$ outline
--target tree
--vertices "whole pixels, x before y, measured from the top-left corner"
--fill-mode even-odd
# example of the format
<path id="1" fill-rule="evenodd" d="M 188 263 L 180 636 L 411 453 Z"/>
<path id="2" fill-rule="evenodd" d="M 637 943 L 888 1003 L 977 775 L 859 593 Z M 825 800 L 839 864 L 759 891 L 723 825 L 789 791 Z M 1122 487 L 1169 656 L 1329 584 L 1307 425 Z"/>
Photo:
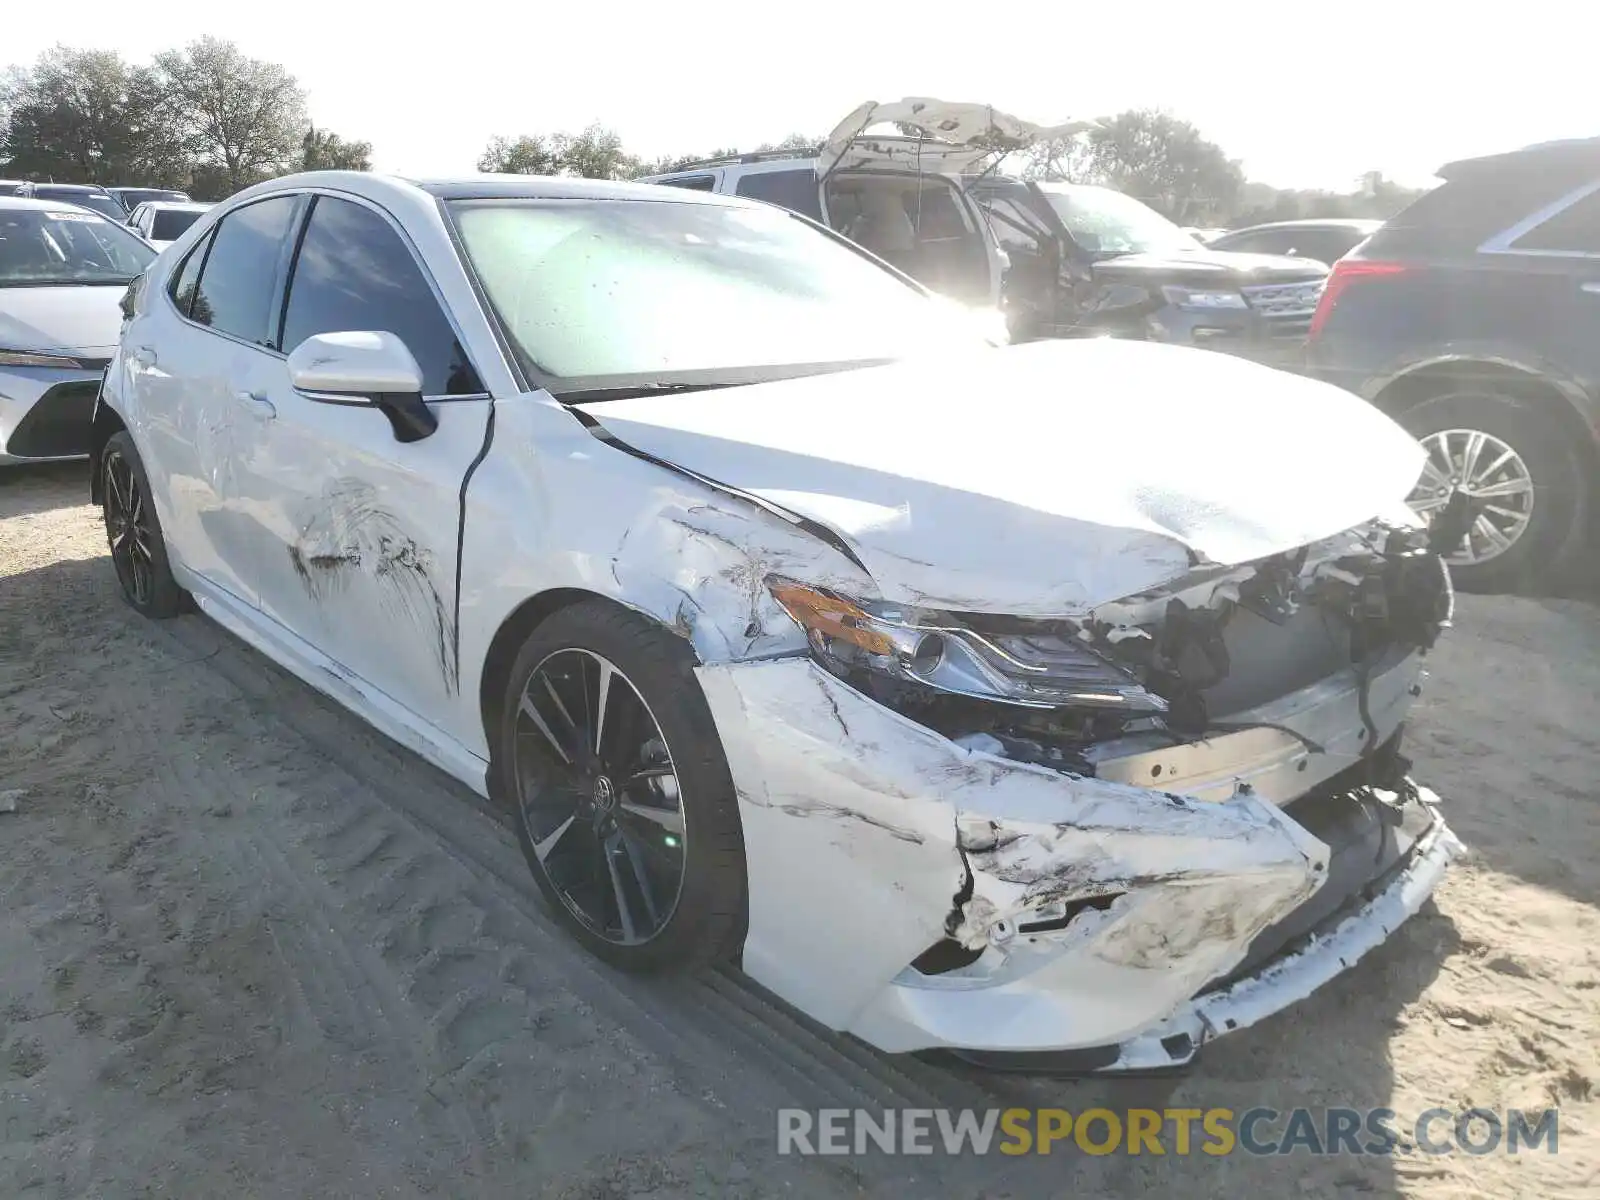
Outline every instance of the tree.
<path id="1" fill-rule="evenodd" d="M 45 52 L 31 69 L 12 69 L 0 87 L 0 106 L 5 118 L 0 134 L 0 156 L 13 174 L 70 182 L 116 184 L 135 179 L 157 184 L 177 184 L 188 175 L 182 139 L 172 129 L 161 79 L 150 67 L 131 67 L 115 52 L 57 47 Z"/>
<path id="2" fill-rule="evenodd" d="M 1233 211 L 1245 179 L 1240 164 L 1227 158 L 1220 147 L 1204 138 L 1193 124 L 1156 110 L 1130 110 L 1102 120 L 1086 137 L 1047 141 L 1031 151 L 1026 173 L 1031 177 L 1108 185 L 1146 202 L 1180 224 L 1194 224 L 1216 219 Z"/>
<path id="3" fill-rule="evenodd" d="M 234 43 L 206 36 L 184 49 L 164 52 L 155 58 L 165 82 L 169 111 L 181 124 L 198 167 L 209 167 L 230 192 L 293 168 L 303 150 L 302 134 L 307 125 L 304 94 L 295 79 L 281 65 L 245 56 Z"/>
<path id="4" fill-rule="evenodd" d="M 524 135 L 514 140 L 499 136 L 493 138 L 478 160 L 477 167 L 481 172 L 535 175 L 552 175 L 558 173 L 560 164 L 558 156 L 542 135 Z"/>
<path id="5" fill-rule="evenodd" d="M 557 133 L 550 142 L 561 173 L 586 178 L 607 180 L 626 179 L 637 170 L 638 160 L 624 150 L 620 137 L 616 132 L 596 123 L 592 124 L 576 135 Z"/>
<path id="6" fill-rule="evenodd" d="M 370 171 L 371 144 L 366 142 L 346 141 L 335 133 L 319 130 L 313 125 L 309 125 L 302 139 L 299 170 L 339 170 Z"/>

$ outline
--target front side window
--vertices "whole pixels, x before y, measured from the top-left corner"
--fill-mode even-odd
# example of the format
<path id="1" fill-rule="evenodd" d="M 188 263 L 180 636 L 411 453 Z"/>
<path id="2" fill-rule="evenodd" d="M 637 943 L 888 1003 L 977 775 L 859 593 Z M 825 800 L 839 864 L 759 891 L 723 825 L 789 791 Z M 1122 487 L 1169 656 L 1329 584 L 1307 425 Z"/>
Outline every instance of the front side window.
<path id="1" fill-rule="evenodd" d="M 1036 185 L 1080 247 L 1091 255 L 1106 256 L 1135 253 L 1159 253 L 1193 251 L 1201 245 L 1180 227 L 1138 200 L 1108 188 L 1095 186 L 1047 183 Z"/>
<path id="2" fill-rule="evenodd" d="M 908 284 L 849 247 L 777 207 L 745 208 L 695 202 L 464 200 L 449 205 L 466 250 L 512 343 L 535 372 L 554 378 L 557 393 L 628 387 L 750 382 L 841 365 L 900 359 L 986 345 L 970 319 Z"/>
<path id="3" fill-rule="evenodd" d="M 330 332 L 385 331 L 404 341 L 423 371 L 424 395 L 464 395 L 484 390 L 409 247 L 385 219 L 364 205 L 321 195 L 315 201 L 290 282 L 283 337 L 283 347 L 291 350 L 309 337 Z"/>
<path id="4" fill-rule="evenodd" d="M 80 284 L 125 284 L 140 274 L 155 256 L 155 251 L 120 225 L 78 208 L 55 211 L 32 209 L 0 209 L 0 287 L 42 286 Z"/>
<path id="5" fill-rule="evenodd" d="M 190 319 L 255 344 L 273 349 L 275 283 L 286 237 L 297 206 L 295 196 L 281 196 L 252 203 L 230 212 L 217 226 L 203 269 Z"/>
<path id="6" fill-rule="evenodd" d="M 1032 219 L 1021 211 L 1012 201 L 998 198 L 985 199 L 981 203 L 990 217 L 990 224 L 997 238 L 1008 251 L 1015 251 L 1030 255 L 1041 254 L 1041 244 L 1045 236 Z"/>
<path id="7" fill-rule="evenodd" d="M 1535 251 L 1584 255 L 1600 255 L 1600 188 L 1584 196 L 1525 234 L 1511 245 L 1511 249 L 1521 251 Z"/>
<path id="8" fill-rule="evenodd" d="M 818 180 L 815 171 L 808 167 L 804 169 L 777 170 L 747 174 L 740 178 L 736 187 L 737 194 L 781 206 L 817 220 L 822 220 Z"/>

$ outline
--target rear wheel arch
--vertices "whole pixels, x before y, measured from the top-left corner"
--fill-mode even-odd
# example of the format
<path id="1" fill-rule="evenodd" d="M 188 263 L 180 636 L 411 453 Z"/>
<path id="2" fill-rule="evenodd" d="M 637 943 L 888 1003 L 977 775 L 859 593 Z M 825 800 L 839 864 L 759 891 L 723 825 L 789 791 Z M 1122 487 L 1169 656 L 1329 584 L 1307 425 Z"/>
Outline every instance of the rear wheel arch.
<path id="1" fill-rule="evenodd" d="M 101 466 L 106 445 L 116 433 L 126 431 L 126 426 L 119 414 L 101 399 L 95 410 L 91 426 L 89 455 L 90 467 L 91 501 L 97 505 L 103 502 L 103 486 Z"/>
<path id="2" fill-rule="evenodd" d="M 1420 367 L 1388 382 L 1374 398 L 1375 405 L 1395 419 L 1425 401 L 1466 388 L 1489 388 L 1513 398 L 1531 410 L 1550 414 L 1585 457 L 1585 464 L 1600 469 L 1600 426 L 1591 422 L 1600 419 L 1600 412 L 1585 414 L 1585 400 L 1574 394 L 1573 386 L 1559 383 L 1533 369 L 1492 360 L 1456 360 Z"/>

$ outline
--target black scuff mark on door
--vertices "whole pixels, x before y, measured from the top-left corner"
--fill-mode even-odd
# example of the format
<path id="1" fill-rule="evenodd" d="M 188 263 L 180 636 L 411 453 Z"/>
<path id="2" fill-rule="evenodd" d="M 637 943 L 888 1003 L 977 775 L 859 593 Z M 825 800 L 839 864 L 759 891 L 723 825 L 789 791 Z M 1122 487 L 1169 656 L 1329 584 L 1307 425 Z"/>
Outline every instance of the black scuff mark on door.
<path id="1" fill-rule="evenodd" d="M 375 488 L 361 480 L 339 479 L 330 484 L 318 502 L 317 510 L 302 524 L 288 551 L 293 569 L 309 596 L 320 605 L 343 593 L 359 575 L 372 580 L 384 613 L 415 626 L 425 639 L 451 695 L 459 690 L 459 661 L 454 610 L 438 592 L 434 554 L 408 534 L 398 519 L 380 503 Z"/>

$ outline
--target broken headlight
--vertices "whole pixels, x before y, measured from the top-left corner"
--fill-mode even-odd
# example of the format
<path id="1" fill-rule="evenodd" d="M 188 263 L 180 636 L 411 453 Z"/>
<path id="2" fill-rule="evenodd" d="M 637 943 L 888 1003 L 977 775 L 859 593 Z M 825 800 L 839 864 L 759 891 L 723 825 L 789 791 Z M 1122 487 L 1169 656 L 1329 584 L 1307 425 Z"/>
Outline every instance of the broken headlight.
<path id="1" fill-rule="evenodd" d="M 877 601 L 858 600 L 775 576 L 767 581 L 773 597 L 805 632 L 813 653 L 836 674 L 862 668 L 950 694 L 1040 708 L 1076 707 L 1147 713 L 1165 711 L 1167 702 L 1143 687 L 1136 678 L 1053 625 L 1018 632 L 984 633 L 948 614 Z"/>

